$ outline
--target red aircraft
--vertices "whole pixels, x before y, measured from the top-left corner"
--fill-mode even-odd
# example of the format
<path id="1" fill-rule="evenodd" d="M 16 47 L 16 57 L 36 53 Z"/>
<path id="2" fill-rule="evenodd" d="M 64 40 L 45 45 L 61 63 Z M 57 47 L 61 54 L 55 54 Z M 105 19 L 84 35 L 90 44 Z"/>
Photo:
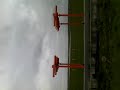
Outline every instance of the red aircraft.
<path id="1" fill-rule="evenodd" d="M 76 17 L 80 17 L 81 16 L 82 18 L 83 14 L 59 14 L 57 10 L 57 6 L 55 6 L 55 12 L 53 14 L 54 21 L 54 25 L 57 31 L 59 31 L 60 25 L 79 25 L 81 23 L 60 23 L 59 18 L 61 16 L 65 16 Z"/>
<path id="2" fill-rule="evenodd" d="M 84 65 L 78 64 L 71 64 L 59 63 L 59 58 L 56 56 L 54 56 L 54 64 L 52 65 L 53 71 L 53 76 L 54 78 L 56 74 L 57 76 L 57 74 L 59 67 L 64 68 L 84 68 Z"/>

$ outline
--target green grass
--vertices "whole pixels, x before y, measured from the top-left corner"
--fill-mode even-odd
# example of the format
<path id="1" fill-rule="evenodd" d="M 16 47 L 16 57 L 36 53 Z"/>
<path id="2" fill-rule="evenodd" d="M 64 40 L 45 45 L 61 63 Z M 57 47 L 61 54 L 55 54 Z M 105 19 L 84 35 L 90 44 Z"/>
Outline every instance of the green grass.
<path id="1" fill-rule="evenodd" d="M 120 65 L 120 30 L 119 32 L 120 28 L 120 0 L 111 0 L 111 2 L 113 6 L 113 8 L 114 8 L 116 13 L 114 13 L 115 17 L 113 21 L 113 26 L 112 24 L 113 28 L 112 29 L 113 33 L 112 31 L 113 35 L 112 41 L 113 47 L 113 52 L 112 61 L 113 59 L 112 65 L 113 69 L 112 70 L 113 74 L 112 85 L 112 90 L 120 90 L 120 69 L 119 71 Z"/>
<path id="2" fill-rule="evenodd" d="M 120 7 L 120 0 L 99 0 L 98 3 L 99 7 L 98 16 L 98 29 L 100 32 L 100 64 L 98 80 L 99 87 L 98 90 L 120 90 L 120 72 L 119 70 L 120 66 L 120 30 L 120 11 L 119 13 Z M 103 56 L 104 58 L 105 60 L 103 60 Z M 109 2 L 111 3 L 108 3 Z"/>
<path id="3" fill-rule="evenodd" d="M 97 76 L 98 84 L 98 90 L 112 90 L 112 85 L 111 87 L 112 83 L 111 85 L 112 81 L 112 53 L 111 53 L 113 49 L 112 50 L 112 45 L 111 41 L 112 37 L 112 24 L 114 16 L 111 16 L 114 14 L 112 14 L 114 11 L 112 6 L 110 2 L 108 1 L 110 0 L 99 0 L 98 3 L 98 14 L 97 27 L 99 31 L 100 37 L 100 42 L 99 40 L 100 45 L 99 43 L 100 48 L 99 57 L 100 55 L 99 62 L 99 67 Z"/>
<path id="4" fill-rule="evenodd" d="M 68 34 L 72 33 L 71 34 L 71 50 L 74 49 L 78 49 L 75 51 L 71 51 L 71 52 L 70 59 L 71 57 L 70 63 L 78 63 L 76 64 L 80 63 L 83 64 L 84 49 L 83 32 L 84 28 L 82 24 L 78 25 L 80 26 L 69 26 L 69 30 Z M 83 88 L 83 69 L 70 69 L 70 73 L 69 82 L 68 90 L 82 90 Z M 75 13 L 76 14 L 83 13 L 83 0 L 69 0 L 69 13 L 73 13 L 71 14 Z M 80 17 L 70 17 L 69 20 L 69 22 L 79 22 L 83 21 L 83 16 L 82 18 Z M 72 59 L 76 59 L 77 60 L 72 60 Z"/>

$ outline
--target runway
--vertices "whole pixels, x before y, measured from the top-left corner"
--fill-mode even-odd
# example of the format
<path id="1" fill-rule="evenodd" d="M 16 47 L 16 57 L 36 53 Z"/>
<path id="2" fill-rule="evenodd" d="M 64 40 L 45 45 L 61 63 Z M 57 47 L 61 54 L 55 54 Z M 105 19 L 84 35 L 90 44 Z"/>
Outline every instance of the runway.
<path id="1" fill-rule="evenodd" d="M 89 79 L 89 75 L 88 77 L 89 73 L 89 69 L 90 57 L 90 42 L 89 44 L 90 40 L 90 9 L 91 11 L 90 6 L 90 0 L 84 0 L 84 15 L 85 13 L 84 18 L 84 23 L 85 21 L 84 28 L 84 62 L 85 66 L 84 73 L 84 90 L 89 90 L 89 81 L 88 83 Z"/>

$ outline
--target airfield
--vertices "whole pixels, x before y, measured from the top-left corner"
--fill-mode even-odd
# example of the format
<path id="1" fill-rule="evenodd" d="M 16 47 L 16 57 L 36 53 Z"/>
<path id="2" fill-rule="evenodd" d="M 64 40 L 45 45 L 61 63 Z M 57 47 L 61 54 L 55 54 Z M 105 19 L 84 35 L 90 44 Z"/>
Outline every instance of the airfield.
<path id="1" fill-rule="evenodd" d="M 82 18 L 69 18 L 69 22 L 73 22 L 77 21 L 81 22 L 84 21 L 84 24 L 82 24 L 78 26 L 69 26 L 68 37 L 69 35 L 69 52 L 69 63 L 83 63 L 85 66 L 84 70 L 76 69 L 69 69 L 68 78 L 68 90 L 119 90 L 120 88 L 119 83 L 120 83 L 119 79 L 120 77 L 119 66 L 120 62 L 119 59 L 119 55 L 120 51 L 119 50 L 120 46 L 119 39 L 120 34 L 119 29 L 120 19 L 119 15 L 120 5 L 119 7 L 120 1 L 118 0 L 73 0 L 75 1 L 69 0 L 69 7 L 68 9 L 69 13 L 84 13 L 84 17 Z"/>

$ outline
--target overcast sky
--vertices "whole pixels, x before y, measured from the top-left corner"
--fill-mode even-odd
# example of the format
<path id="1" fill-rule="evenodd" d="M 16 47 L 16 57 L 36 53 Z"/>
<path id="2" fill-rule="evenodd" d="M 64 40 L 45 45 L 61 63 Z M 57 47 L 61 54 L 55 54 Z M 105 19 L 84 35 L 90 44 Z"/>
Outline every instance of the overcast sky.
<path id="1" fill-rule="evenodd" d="M 53 26 L 53 18 L 52 13 L 53 15 L 55 5 L 58 5 L 60 13 L 67 13 L 67 10 L 68 4 L 67 0 L 0 0 L 0 90 L 67 90 L 67 69 L 60 69 L 56 78 L 52 78 L 52 70 L 51 66 L 53 62 L 53 58 L 55 54 L 59 56 L 61 60 L 61 62 L 67 62 L 68 56 L 68 47 L 67 26 L 61 27 L 61 31 L 57 32 Z M 67 18 L 61 18 L 61 21 L 66 22 L 67 22 Z"/>

